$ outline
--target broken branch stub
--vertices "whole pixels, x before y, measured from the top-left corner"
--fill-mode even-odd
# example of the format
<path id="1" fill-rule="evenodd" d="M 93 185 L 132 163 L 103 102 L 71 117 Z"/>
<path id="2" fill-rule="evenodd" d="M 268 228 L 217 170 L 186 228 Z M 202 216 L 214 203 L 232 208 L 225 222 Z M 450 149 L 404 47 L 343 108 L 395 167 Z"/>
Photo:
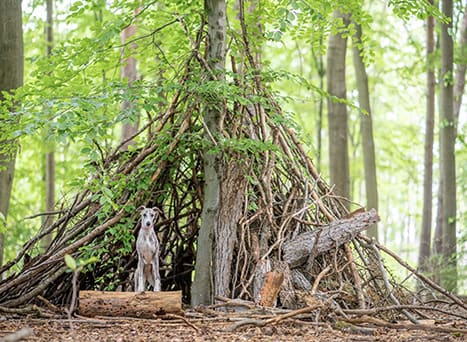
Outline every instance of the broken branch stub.
<path id="1" fill-rule="evenodd" d="M 262 287 L 260 292 L 260 296 L 259 305 L 267 307 L 273 307 L 275 304 L 283 282 L 284 278 L 284 274 L 280 272 L 273 271 L 267 273 Z"/>
<path id="2" fill-rule="evenodd" d="M 295 238 L 283 244 L 284 259 L 291 268 L 297 267 L 304 263 L 309 255 L 316 253 L 317 255 L 337 247 L 352 240 L 360 232 L 370 227 L 370 225 L 379 221 L 379 217 L 375 209 L 371 209 L 370 211 L 355 215 L 354 217 L 334 221 L 327 225 L 318 229 L 300 234 Z"/>

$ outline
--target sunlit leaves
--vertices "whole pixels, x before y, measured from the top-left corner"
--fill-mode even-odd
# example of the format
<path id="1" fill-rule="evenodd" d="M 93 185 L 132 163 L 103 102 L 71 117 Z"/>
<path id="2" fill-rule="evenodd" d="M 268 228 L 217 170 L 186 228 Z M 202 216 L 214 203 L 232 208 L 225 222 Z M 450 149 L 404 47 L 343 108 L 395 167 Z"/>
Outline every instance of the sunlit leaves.
<path id="1" fill-rule="evenodd" d="M 75 271 L 77 268 L 77 264 L 75 260 L 71 255 L 67 254 L 65 254 L 64 259 L 65 263 L 70 270 Z"/>
<path id="2" fill-rule="evenodd" d="M 428 16 L 432 16 L 441 21 L 446 22 L 447 18 L 440 12 L 438 8 L 431 4 L 426 0 L 390 0 L 388 4 L 393 9 L 394 13 L 400 17 L 405 20 L 410 20 L 412 16 L 420 19 L 424 19 Z"/>

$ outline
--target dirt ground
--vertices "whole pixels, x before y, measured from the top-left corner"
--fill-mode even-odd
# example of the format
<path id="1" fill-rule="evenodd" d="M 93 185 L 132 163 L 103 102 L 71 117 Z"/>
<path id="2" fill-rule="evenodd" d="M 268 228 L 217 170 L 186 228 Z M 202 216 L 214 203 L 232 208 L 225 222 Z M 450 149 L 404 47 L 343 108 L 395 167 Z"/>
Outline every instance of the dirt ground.
<path id="1" fill-rule="evenodd" d="M 232 332 L 228 330 L 237 322 L 226 319 L 218 320 L 212 320 L 208 318 L 164 320 L 158 319 L 151 320 L 133 319 L 74 319 L 71 324 L 67 319 L 19 318 L 4 317 L 0 316 L 0 341 L 16 341 L 4 338 L 24 328 L 30 328 L 28 337 L 24 341 L 120 341 L 251 341 L 386 341 L 467 341 L 467 336 L 462 334 L 436 331 L 396 329 L 381 327 L 355 328 L 343 327 L 337 328 L 327 324 L 316 324 L 308 322 L 289 320 L 280 322 L 276 325 L 268 325 L 260 327 L 250 325 L 241 327 Z"/>

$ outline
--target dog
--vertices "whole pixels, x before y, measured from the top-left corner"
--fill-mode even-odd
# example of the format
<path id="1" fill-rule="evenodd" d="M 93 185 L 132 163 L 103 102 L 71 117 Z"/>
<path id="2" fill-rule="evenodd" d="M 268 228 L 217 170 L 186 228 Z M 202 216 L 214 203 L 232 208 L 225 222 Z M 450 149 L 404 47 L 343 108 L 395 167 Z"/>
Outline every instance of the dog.
<path id="1" fill-rule="evenodd" d="M 153 291 L 161 291 L 161 280 L 159 270 L 159 263 L 160 245 L 157 237 L 154 231 L 154 222 L 162 212 L 158 207 L 148 208 L 143 206 L 137 209 L 141 211 L 141 226 L 136 243 L 136 249 L 138 257 L 138 261 L 137 268 L 135 272 L 135 292 L 145 292 L 146 283 L 149 282 L 153 287 Z"/>

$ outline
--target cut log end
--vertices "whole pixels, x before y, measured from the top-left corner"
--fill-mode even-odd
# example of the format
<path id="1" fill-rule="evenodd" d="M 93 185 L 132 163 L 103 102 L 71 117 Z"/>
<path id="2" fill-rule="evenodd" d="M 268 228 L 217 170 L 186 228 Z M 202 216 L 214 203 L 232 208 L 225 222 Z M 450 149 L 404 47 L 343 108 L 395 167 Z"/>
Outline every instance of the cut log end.
<path id="1" fill-rule="evenodd" d="M 145 318 L 153 318 L 158 315 L 175 314 L 179 315 L 183 314 L 182 303 L 182 291 L 152 292 L 121 292 L 99 291 L 80 291 L 79 296 L 79 311 L 80 315 L 91 317 L 97 316 L 132 317 Z"/>

